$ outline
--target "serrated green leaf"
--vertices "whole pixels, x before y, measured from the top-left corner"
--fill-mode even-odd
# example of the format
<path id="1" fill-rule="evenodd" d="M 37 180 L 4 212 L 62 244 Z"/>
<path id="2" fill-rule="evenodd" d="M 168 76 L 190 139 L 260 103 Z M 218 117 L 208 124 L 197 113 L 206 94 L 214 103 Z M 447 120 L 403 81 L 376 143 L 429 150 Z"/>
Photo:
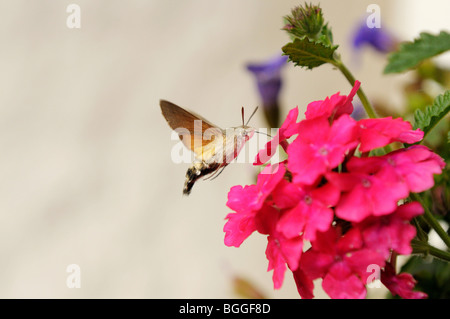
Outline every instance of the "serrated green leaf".
<path id="1" fill-rule="evenodd" d="M 399 50 L 391 54 L 388 59 L 388 63 L 384 70 L 384 74 L 391 73 L 399 73 L 415 67 L 424 60 L 435 56 L 444 52 L 450 49 L 450 34 L 442 30 L 438 35 L 434 35 L 427 33 L 421 33 L 419 38 L 415 39 L 414 42 L 406 42 L 400 45 Z"/>
<path id="2" fill-rule="evenodd" d="M 424 133 L 424 138 L 430 130 L 448 113 L 450 112 L 450 90 L 447 90 L 444 94 L 440 95 L 434 100 L 433 104 L 426 107 L 423 111 L 419 109 L 414 113 L 414 117 L 415 121 L 414 125 L 414 129 L 420 128 Z"/>
<path id="3" fill-rule="evenodd" d="M 297 38 L 293 42 L 289 43 L 282 48 L 284 55 L 288 56 L 290 61 L 291 61 L 297 66 L 305 67 L 309 69 L 312 69 L 321 65 L 325 63 L 333 63 L 334 61 L 333 55 L 338 46 L 329 46 L 322 44 L 324 43 L 309 40 L 307 37 L 301 39 Z"/>

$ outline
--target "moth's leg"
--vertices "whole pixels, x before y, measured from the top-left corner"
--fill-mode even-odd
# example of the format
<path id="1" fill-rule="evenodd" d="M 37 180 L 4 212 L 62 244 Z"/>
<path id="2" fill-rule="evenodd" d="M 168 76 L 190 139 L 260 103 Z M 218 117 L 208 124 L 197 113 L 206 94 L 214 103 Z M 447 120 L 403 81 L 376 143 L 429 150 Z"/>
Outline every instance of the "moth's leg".
<path id="1" fill-rule="evenodd" d="M 208 180 L 212 178 L 217 174 L 220 169 L 220 167 L 217 167 L 213 172 L 212 170 L 212 174 L 205 178 L 204 179 L 204 180 Z"/>
<path id="2" fill-rule="evenodd" d="M 211 181 L 218 177 L 223 171 L 224 170 L 226 166 L 222 166 L 221 170 L 220 167 L 209 177 L 206 179 L 210 179 Z"/>

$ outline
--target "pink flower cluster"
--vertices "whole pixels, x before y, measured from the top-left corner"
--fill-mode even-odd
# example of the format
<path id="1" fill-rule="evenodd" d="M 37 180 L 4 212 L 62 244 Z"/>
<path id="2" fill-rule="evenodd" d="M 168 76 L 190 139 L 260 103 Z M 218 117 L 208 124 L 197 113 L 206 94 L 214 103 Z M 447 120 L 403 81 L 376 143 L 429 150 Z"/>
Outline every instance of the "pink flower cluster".
<path id="1" fill-rule="evenodd" d="M 235 186 L 229 191 L 227 206 L 234 212 L 227 215 L 224 228 L 226 245 L 239 247 L 247 237 L 255 231 L 268 236 L 266 255 L 269 262 L 268 271 L 273 270 L 274 289 L 281 288 L 287 268 L 292 272 L 301 298 L 313 298 L 314 279 L 321 278 L 324 291 L 332 298 L 365 298 L 366 286 L 373 278 L 374 271 L 378 269 L 379 279 L 393 294 L 406 298 L 425 298 L 425 293 L 413 291 L 415 280 L 409 273 L 396 274 L 392 259 L 398 254 L 409 255 L 412 251 L 410 243 L 416 233 L 415 227 L 410 224 L 412 218 L 424 213 L 420 203 L 414 202 L 398 205 L 412 192 L 423 192 L 434 185 L 433 174 L 440 174 L 445 164 L 441 158 L 424 146 L 418 145 L 399 149 L 382 156 L 369 156 L 371 151 L 395 142 L 412 144 L 423 139 L 423 131 L 413 130 L 410 123 L 399 118 L 364 119 L 357 121 L 349 117 L 353 110 L 352 100 L 361 84 L 357 81 L 350 94 L 346 97 L 338 93 L 322 101 L 315 101 L 308 105 L 304 120 L 297 122 L 298 108 L 292 109 L 277 134 L 256 157 L 255 166 L 266 163 L 279 145 L 284 147 L 288 156 L 287 160 L 274 164 L 267 164 L 258 177 L 256 185 Z"/>

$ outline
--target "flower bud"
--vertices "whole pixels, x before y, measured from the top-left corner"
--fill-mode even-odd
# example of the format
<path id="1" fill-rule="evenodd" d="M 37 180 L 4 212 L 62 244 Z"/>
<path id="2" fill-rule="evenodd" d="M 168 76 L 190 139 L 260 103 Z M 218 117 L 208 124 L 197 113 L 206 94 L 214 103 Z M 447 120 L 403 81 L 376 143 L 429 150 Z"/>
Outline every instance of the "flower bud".
<path id="1" fill-rule="evenodd" d="M 324 21 L 322 13 L 322 9 L 318 6 L 310 4 L 305 3 L 305 6 L 298 6 L 292 9 L 290 15 L 284 17 L 286 25 L 282 28 L 295 37 L 303 38 L 305 36 L 311 39 L 315 39 L 319 37 L 321 31 L 324 24 Z"/>

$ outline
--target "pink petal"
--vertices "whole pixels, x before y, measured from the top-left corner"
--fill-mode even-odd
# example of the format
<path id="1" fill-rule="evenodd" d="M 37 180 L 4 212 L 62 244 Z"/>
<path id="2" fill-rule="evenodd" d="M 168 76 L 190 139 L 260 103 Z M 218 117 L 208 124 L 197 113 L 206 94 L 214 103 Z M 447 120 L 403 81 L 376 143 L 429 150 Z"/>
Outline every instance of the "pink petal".
<path id="1" fill-rule="evenodd" d="M 254 215 L 254 224 L 257 231 L 262 234 L 270 234 L 274 233 L 275 228 L 279 218 L 279 214 L 278 210 L 274 207 L 267 204 L 264 204 L 260 210 Z"/>
<path id="2" fill-rule="evenodd" d="M 330 139 L 332 143 L 338 143 L 343 145 L 351 142 L 356 141 L 358 134 L 357 125 L 355 120 L 348 115 L 346 114 L 333 122 L 330 133 Z"/>
<path id="3" fill-rule="evenodd" d="M 307 222 L 304 231 L 304 235 L 305 239 L 310 240 L 315 240 L 317 231 L 323 232 L 328 230 L 331 226 L 334 217 L 333 210 L 329 208 L 319 204 L 313 204 L 309 212 Z"/>
<path id="4" fill-rule="evenodd" d="M 351 228 L 345 235 L 340 238 L 337 244 L 337 249 L 340 254 L 344 254 L 350 251 L 357 250 L 355 249 L 360 249 L 363 245 L 363 240 L 360 231 L 356 228 Z"/>
<path id="5" fill-rule="evenodd" d="M 325 173 L 327 169 L 326 163 L 324 162 L 323 158 L 317 158 L 311 150 L 310 146 L 301 142 L 300 140 L 296 140 L 288 146 L 288 152 L 289 157 L 288 164 L 288 169 L 294 174 L 293 178 L 293 182 L 301 184 L 310 185 L 314 184 L 321 174 Z"/>
<path id="6" fill-rule="evenodd" d="M 300 203 L 300 204 L 291 209 L 284 212 L 280 218 L 277 224 L 277 231 L 281 232 L 285 237 L 291 238 L 299 235 L 304 229 L 306 222 L 306 218 L 302 211 L 304 208 L 304 204 Z"/>
<path id="7" fill-rule="evenodd" d="M 375 266 L 380 268 L 384 267 L 385 261 L 385 256 L 373 250 L 364 248 L 359 250 L 347 253 L 344 258 L 347 265 L 351 268 L 353 273 L 357 274 L 363 283 L 367 283 L 367 279 L 372 273 L 369 267 Z"/>
<path id="8" fill-rule="evenodd" d="M 295 271 L 298 267 L 301 254 L 302 256 L 303 242 L 303 237 L 299 236 L 292 238 L 286 238 L 283 236 L 279 236 L 279 247 L 286 262 L 291 270 Z"/>
<path id="9" fill-rule="evenodd" d="M 275 206 L 281 209 L 291 208 L 297 205 L 302 196 L 302 192 L 298 186 L 285 180 L 281 180 L 277 187 L 272 191 L 272 196 Z"/>
<path id="10" fill-rule="evenodd" d="M 257 155 L 253 164 L 254 165 L 261 165 L 269 161 L 271 157 L 275 154 L 278 146 L 282 142 L 294 135 L 299 133 L 299 123 L 296 122 L 298 117 L 298 107 L 291 109 L 282 125 L 273 139 L 266 144 L 264 149 L 260 150 Z"/>
<path id="11" fill-rule="evenodd" d="M 360 138 L 361 142 L 360 149 L 361 152 L 366 152 L 376 148 L 383 147 L 391 143 L 396 141 L 409 143 L 413 143 L 421 140 L 424 134 L 419 130 L 413 131 L 410 123 L 400 118 L 392 119 L 390 116 L 385 118 L 369 119 L 365 119 L 358 121 L 360 132 Z"/>
<path id="12" fill-rule="evenodd" d="M 268 244 L 266 250 L 266 256 L 269 261 L 268 270 L 269 271 L 273 270 L 273 275 L 272 277 L 274 285 L 274 289 L 278 289 L 282 286 L 284 279 L 284 275 L 287 267 L 284 259 L 279 248 L 278 247 L 277 243 L 273 237 L 269 235 L 268 240 Z"/>
<path id="13" fill-rule="evenodd" d="M 302 299 L 310 299 L 314 298 L 313 290 L 314 288 L 314 284 L 312 280 L 307 276 L 301 268 L 296 269 L 298 270 L 293 271 L 293 274 L 297 289 Z"/>
<path id="14" fill-rule="evenodd" d="M 323 278 L 322 286 L 324 290 L 331 298 L 336 299 L 361 299 L 365 298 L 366 294 L 366 290 L 363 283 L 361 281 L 356 275 L 352 274 L 348 268 L 344 263 L 340 262 L 335 264 L 327 275 Z"/>
<path id="15" fill-rule="evenodd" d="M 302 268 L 305 273 L 309 277 L 313 280 L 317 278 L 321 278 L 325 276 L 334 261 L 334 255 L 323 253 L 310 249 L 303 254 L 300 261 L 300 268 Z"/>
<path id="16" fill-rule="evenodd" d="M 397 137 L 399 142 L 411 144 L 415 143 L 422 140 L 424 135 L 424 132 L 419 129 L 417 129 L 413 131 L 412 130 L 400 133 L 398 137 Z"/>
<path id="17" fill-rule="evenodd" d="M 367 191 L 363 187 L 357 186 L 351 191 L 342 195 L 340 200 L 337 206 L 335 211 L 337 216 L 342 219 L 349 221 L 355 222 L 359 222 L 361 221 L 371 214 L 372 207 L 367 199 L 366 193 Z"/>
<path id="18" fill-rule="evenodd" d="M 325 117 L 318 117 L 313 119 L 307 119 L 300 122 L 299 127 L 299 135 L 296 139 L 308 144 L 311 143 L 317 144 L 321 144 L 325 142 L 329 139 L 331 128 L 328 119 Z"/>
<path id="19" fill-rule="evenodd" d="M 336 188 L 333 184 L 329 183 L 328 183 L 323 186 L 316 188 L 311 191 L 311 196 L 327 206 L 335 206 L 339 200 L 340 196 L 340 192 L 338 188 Z"/>
<path id="20" fill-rule="evenodd" d="M 259 191 L 256 185 L 252 185 L 243 187 L 239 185 L 233 186 L 230 190 L 228 194 L 228 200 L 226 204 L 229 208 L 237 212 L 246 212 L 259 209 L 261 204 L 259 200 L 258 195 Z"/>
<path id="21" fill-rule="evenodd" d="M 404 220 L 408 220 L 408 221 L 417 216 L 423 214 L 424 210 L 422 206 L 419 202 L 412 202 L 405 204 L 398 207 L 397 210 L 396 215 L 400 218 Z"/>
<path id="22" fill-rule="evenodd" d="M 254 214 L 238 213 L 231 213 L 226 216 L 227 222 L 224 226 L 223 231 L 226 233 L 224 241 L 226 246 L 230 246 L 239 247 L 247 237 L 251 235 L 256 229 L 254 221 Z"/>
<path id="23" fill-rule="evenodd" d="M 381 280 L 384 285 L 390 290 L 393 295 L 398 295 L 403 298 L 410 299 L 423 299 L 429 297 L 424 292 L 413 291 L 416 282 L 412 275 L 407 273 L 403 273 L 396 275 L 395 270 L 391 264 L 387 263 L 385 267 L 385 270 L 381 272 Z"/>
<path id="24" fill-rule="evenodd" d="M 319 117 L 324 117 L 334 119 L 338 119 L 341 115 L 346 114 L 350 115 L 353 111 L 353 107 L 352 102 L 354 96 L 357 92 L 359 88 L 361 83 L 356 80 L 354 86 L 348 96 L 342 95 L 341 96 L 339 92 L 329 97 L 322 101 L 318 101 L 312 102 L 307 106 L 307 110 L 305 114 L 306 119 L 313 119 Z"/>

